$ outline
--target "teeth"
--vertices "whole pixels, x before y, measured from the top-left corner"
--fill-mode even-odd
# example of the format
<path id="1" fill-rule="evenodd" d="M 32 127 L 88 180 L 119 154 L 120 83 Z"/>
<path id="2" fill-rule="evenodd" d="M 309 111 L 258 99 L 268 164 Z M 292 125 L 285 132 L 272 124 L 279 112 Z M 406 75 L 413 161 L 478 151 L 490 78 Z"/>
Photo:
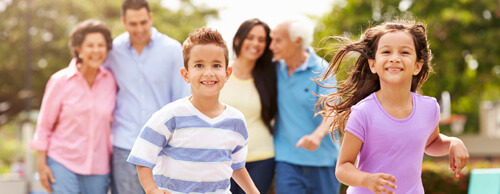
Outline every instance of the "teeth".
<path id="1" fill-rule="evenodd" d="M 200 83 L 205 84 L 214 84 L 217 82 L 215 81 L 203 81 Z"/>

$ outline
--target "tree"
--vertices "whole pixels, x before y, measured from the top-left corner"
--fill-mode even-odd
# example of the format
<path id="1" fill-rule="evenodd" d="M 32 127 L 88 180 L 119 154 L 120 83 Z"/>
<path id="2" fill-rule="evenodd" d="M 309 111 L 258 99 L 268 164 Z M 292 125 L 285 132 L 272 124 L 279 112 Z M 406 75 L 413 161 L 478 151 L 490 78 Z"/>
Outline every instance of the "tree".
<path id="1" fill-rule="evenodd" d="M 477 132 L 479 128 L 479 105 L 481 100 L 498 100 L 500 95 L 500 46 L 496 41 L 500 39 L 500 15 L 495 14 L 498 6 L 496 1 L 486 0 L 463 0 L 459 1 L 449 0 L 423 0 L 419 1 L 407 0 L 374 0 L 370 1 L 358 0 L 350 0 L 348 1 L 336 1 L 330 13 L 326 14 L 321 18 L 315 36 L 318 41 L 327 36 L 345 35 L 357 40 L 361 33 L 370 26 L 394 19 L 413 19 L 427 23 L 428 39 L 434 57 L 432 63 L 435 72 L 424 85 L 422 89 L 425 94 L 439 99 L 442 91 L 450 91 L 452 102 L 452 112 L 466 114 L 468 118 L 465 132 Z"/>
<path id="2" fill-rule="evenodd" d="M 112 35 L 116 36 L 125 31 L 122 26 L 120 19 L 121 0 L 112 0 L 108 1 L 94 0 L 79 1 L 75 0 L 57 0 L 47 1 L 9 0 L 0 2 L 0 41 L 0 59 L 2 59 L 0 66 L 0 126 L 16 117 L 25 107 L 25 98 L 32 97 L 32 105 L 34 109 L 38 109 L 41 101 L 46 83 L 51 74 L 67 66 L 72 57 L 68 45 L 68 36 L 70 31 L 78 22 L 91 18 L 105 21 L 112 31 Z M 162 6 L 162 0 L 149 0 L 150 7 L 153 14 L 154 26 L 160 31 L 181 42 L 186 38 L 188 34 L 196 28 L 206 25 L 206 19 L 219 16 L 217 10 L 195 5 L 189 0 L 181 0 L 181 7 L 177 10 L 171 10 Z M 31 93 L 23 91 L 25 79 L 26 49 L 25 44 L 26 12 L 30 1 L 32 20 L 29 32 L 31 43 L 33 67 L 32 79 L 33 88 Z"/>

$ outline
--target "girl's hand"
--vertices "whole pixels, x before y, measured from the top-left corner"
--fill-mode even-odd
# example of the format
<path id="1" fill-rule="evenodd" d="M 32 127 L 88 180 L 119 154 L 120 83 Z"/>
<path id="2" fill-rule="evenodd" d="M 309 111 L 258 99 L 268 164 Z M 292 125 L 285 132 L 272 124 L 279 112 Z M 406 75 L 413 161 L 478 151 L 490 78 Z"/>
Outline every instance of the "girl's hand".
<path id="1" fill-rule="evenodd" d="M 394 192 L 386 188 L 387 187 L 394 189 L 398 188 L 395 186 L 396 180 L 397 179 L 393 176 L 389 174 L 379 173 L 374 173 L 368 175 L 363 182 L 364 187 L 365 187 L 377 194 L 384 193 L 390 194 L 394 194 Z"/>
<path id="2" fill-rule="evenodd" d="M 52 189 L 50 183 L 55 183 L 56 181 L 53 175 L 51 170 L 47 164 L 42 162 L 38 162 L 38 166 L 37 164 L 40 180 L 40 181 L 43 187 L 50 193 L 52 192 Z"/>
<path id="3" fill-rule="evenodd" d="M 467 166 L 469 159 L 469 155 L 468 151 L 465 146 L 461 140 L 457 138 L 453 138 L 453 139 L 450 143 L 449 157 L 450 165 L 450 170 L 454 172 L 455 172 L 455 176 L 458 178 L 460 175 L 460 171 L 466 166 Z"/>

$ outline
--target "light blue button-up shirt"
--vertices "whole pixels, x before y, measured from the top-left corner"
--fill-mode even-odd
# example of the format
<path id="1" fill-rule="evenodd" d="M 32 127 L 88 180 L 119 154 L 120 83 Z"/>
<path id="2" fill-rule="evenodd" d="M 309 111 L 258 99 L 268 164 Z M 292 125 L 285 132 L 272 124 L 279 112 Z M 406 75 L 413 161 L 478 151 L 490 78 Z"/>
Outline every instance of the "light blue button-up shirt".
<path id="1" fill-rule="evenodd" d="M 276 117 L 274 140 L 276 153 L 275 160 L 277 161 L 291 163 L 296 165 L 311 166 L 331 166 L 335 166 L 339 150 L 339 145 L 334 142 L 329 134 L 325 136 L 322 140 L 319 148 L 314 152 L 301 148 L 296 148 L 297 141 L 305 135 L 311 134 L 322 123 L 322 116 L 318 115 L 315 116 L 315 104 L 319 98 L 317 95 L 325 95 L 331 93 L 336 92 L 336 89 L 326 89 L 316 84 L 313 79 L 320 78 L 328 64 L 325 60 L 315 54 L 312 48 L 308 48 L 309 55 L 304 64 L 297 68 L 291 76 L 288 76 L 288 67 L 283 59 L 278 62 L 276 68 L 277 74 L 278 94 L 277 98 L 278 106 L 278 113 Z M 322 83 L 331 86 L 336 84 L 336 78 L 329 78 Z"/>
<path id="2" fill-rule="evenodd" d="M 128 31 L 113 39 L 113 48 L 110 52 L 105 66 L 112 71 L 115 76 L 118 87 L 116 106 L 114 113 L 114 120 L 112 124 L 112 129 L 113 145 L 130 151 L 142 127 L 152 115 L 155 112 L 165 105 L 176 100 L 186 96 L 190 93 L 189 85 L 185 83 L 180 73 L 181 66 L 183 68 L 182 48 L 180 43 L 164 34 L 160 33 L 154 28 L 152 28 L 152 36 L 148 45 L 143 49 L 140 55 L 132 45 Z"/>

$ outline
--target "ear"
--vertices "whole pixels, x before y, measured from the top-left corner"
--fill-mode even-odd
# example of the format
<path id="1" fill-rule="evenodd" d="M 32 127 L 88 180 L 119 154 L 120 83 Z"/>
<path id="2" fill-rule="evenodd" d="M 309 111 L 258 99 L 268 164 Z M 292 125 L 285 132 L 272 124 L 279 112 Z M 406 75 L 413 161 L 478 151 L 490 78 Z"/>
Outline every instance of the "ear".
<path id="1" fill-rule="evenodd" d="M 232 73 L 232 66 L 228 66 L 230 67 L 227 67 L 226 72 L 226 81 L 229 79 Z"/>
<path id="2" fill-rule="evenodd" d="M 148 15 L 151 22 L 152 24 L 153 22 L 153 14 L 151 11 Z"/>
<path id="3" fill-rule="evenodd" d="M 414 70 L 413 75 L 418 75 L 420 72 L 422 68 L 423 64 L 423 60 L 421 60 L 415 63 L 415 66 Z"/>
<path id="4" fill-rule="evenodd" d="M 239 46 L 240 42 L 239 38 L 235 38 L 234 41 L 235 46 Z"/>
<path id="5" fill-rule="evenodd" d="M 122 25 L 125 26 L 126 22 L 125 24 L 125 19 L 123 15 L 121 18 Z"/>
<path id="6" fill-rule="evenodd" d="M 302 47 L 302 43 L 303 39 L 300 37 L 298 37 L 295 41 L 294 40 L 295 44 L 301 47 Z"/>
<path id="7" fill-rule="evenodd" d="M 375 63 L 375 59 L 368 59 L 368 63 L 371 71 L 373 74 L 376 74 Z"/>
<path id="8" fill-rule="evenodd" d="M 180 72 L 184 80 L 188 85 L 190 82 L 188 75 L 189 73 L 187 69 L 183 67 L 180 69 Z"/>

